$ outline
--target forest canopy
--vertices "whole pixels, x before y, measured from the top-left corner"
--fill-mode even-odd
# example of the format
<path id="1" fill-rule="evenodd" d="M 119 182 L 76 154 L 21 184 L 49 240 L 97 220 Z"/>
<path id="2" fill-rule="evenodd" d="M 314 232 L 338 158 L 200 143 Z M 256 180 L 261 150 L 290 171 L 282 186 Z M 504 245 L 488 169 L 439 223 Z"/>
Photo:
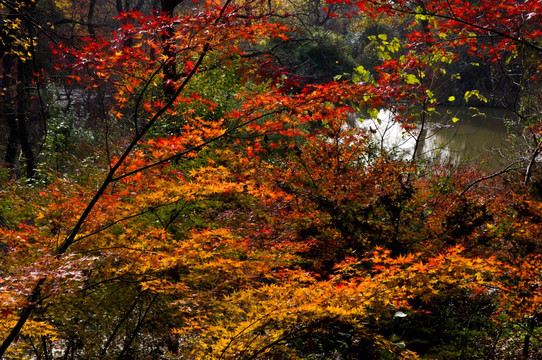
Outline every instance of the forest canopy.
<path id="1" fill-rule="evenodd" d="M 542 2 L 535 0 L 380 1 L 236 0 L 200 1 L 0 0 L 0 154 L 0 359 L 538 359 L 542 357 L 542 144 Z M 463 162 L 421 151 L 427 130 L 442 126 L 438 119 L 451 115 L 451 127 L 465 121 L 450 110 L 453 106 L 467 108 L 481 118 L 489 106 L 511 113 L 509 146 L 500 169 L 488 169 L 474 162 Z M 406 155 L 386 146 L 380 131 L 363 123 L 379 124 L 384 111 L 414 145 Z"/>

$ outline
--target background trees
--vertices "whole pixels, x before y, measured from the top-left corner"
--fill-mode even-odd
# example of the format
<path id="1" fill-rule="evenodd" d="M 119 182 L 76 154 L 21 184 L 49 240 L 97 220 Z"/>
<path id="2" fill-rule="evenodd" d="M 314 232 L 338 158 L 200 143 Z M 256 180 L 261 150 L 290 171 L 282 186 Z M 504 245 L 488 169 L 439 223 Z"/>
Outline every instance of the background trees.
<path id="1" fill-rule="evenodd" d="M 37 22 L 31 10 L 4 1 L 3 61 L 6 108 L 22 105 L 24 78 L 15 83 L 10 59 L 25 64 L 24 43 L 37 47 L 31 58 L 45 70 L 32 72 L 34 89 L 49 131 L 37 135 L 26 160 L 26 183 L 12 161 L 5 161 L 14 178 L 3 186 L 0 207 L 0 355 L 8 358 L 121 359 L 191 358 L 212 359 L 427 358 L 536 358 L 539 327 L 540 271 L 540 202 L 527 186 L 538 174 L 535 166 L 538 153 L 537 99 L 540 5 L 533 2 L 460 2 L 441 4 L 430 2 L 368 2 L 331 4 L 234 1 L 186 4 L 175 1 L 149 4 L 125 2 L 106 5 L 91 1 L 78 13 L 64 3 L 27 3 L 49 15 Z M 396 156 L 374 142 L 371 129 L 351 126 L 353 115 L 389 109 L 406 131 L 421 133 L 437 103 L 454 99 L 505 102 L 521 117 L 534 142 L 519 178 L 515 173 L 484 174 L 483 170 Z M 475 67 L 478 59 L 493 87 L 473 88 L 464 75 Z M 355 39 L 368 54 L 358 56 L 348 48 Z M 513 94 L 512 99 L 485 92 L 499 88 Z M 45 39 L 50 39 L 51 51 L 42 50 Z M 21 120 L 34 114 L 21 108 Z M 19 31 L 18 22 L 27 22 L 30 27 Z M 386 17 L 378 27 L 372 18 Z M 396 23 L 410 26 L 400 31 Z"/>

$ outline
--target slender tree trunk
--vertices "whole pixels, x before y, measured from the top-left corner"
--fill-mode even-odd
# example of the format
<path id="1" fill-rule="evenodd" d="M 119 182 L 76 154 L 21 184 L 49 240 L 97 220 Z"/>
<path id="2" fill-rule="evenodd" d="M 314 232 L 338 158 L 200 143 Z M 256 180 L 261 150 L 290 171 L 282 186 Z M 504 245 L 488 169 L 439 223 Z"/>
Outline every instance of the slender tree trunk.
<path id="1" fill-rule="evenodd" d="M 413 150 L 412 157 L 409 164 L 413 165 L 417 162 L 422 153 L 424 143 L 426 139 L 427 133 L 426 124 L 427 120 L 426 107 L 426 102 L 424 102 L 422 111 L 421 116 L 419 128 L 419 134 L 415 138 L 415 144 Z M 410 177 L 410 172 L 409 175 Z"/>
<path id="2" fill-rule="evenodd" d="M 529 163 L 525 171 L 524 182 L 524 186 L 527 186 L 531 178 L 536 164 L 536 160 L 542 150 L 537 140 L 533 135 L 535 144 L 536 147 L 532 154 L 530 158 Z"/>
<path id="3" fill-rule="evenodd" d="M 32 313 L 38 302 L 40 298 L 41 294 L 41 289 L 46 279 L 43 278 L 38 281 L 31 294 L 28 298 L 29 305 L 23 308 L 20 315 L 18 320 L 0 346 L 0 359 L 2 357 L 12 342 L 14 342 L 20 331 Z"/>
<path id="4" fill-rule="evenodd" d="M 12 77 L 11 70 L 15 63 L 16 58 L 13 55 L 5 54 L 2 59 L 3 63 L 2 90 L 3 95 L 2 100 L 2 111 L 4 120 L 8 128 L 8 135 L 4 159 L 8 168 L 14 169 L 17 155 L 18 143 L 18 138 L 17 119 L 15 111 L 11 92 L 12 82 Z"/>
<path id="5" fill-rule="evenodd" d="M 104 358 L 107 353 L 108 349 L 111 344 L 116 336 L 119 330 L 124 323 L 129 317 L 132 313 L 139 301 L 142 294 L 140 291 L 136 297 L 130 308 L 126 313 L 123 318 L 119 321 L 113 331 L 108 338 L 101 352 L 100 356 Z"/>
<path id="6" fill-rule="evenodd" d="M 149 312 L 157 299 L 159 294 L 155 294 L 147 307 L 143 313 L 141 307 L 140 312 L 140 316 L 138 321 L 136 327 L 126 342 L 120 354 L 116 360 L 122 360 L 128 352 L 134 340 L 139 333 L 142 327 Z"/>
<path id="7" fill-rule="evenodd" d="M 96 0 L 91 0 L 89 4 L 89 6 L 87 18 L 88 26 L 87 24 L 89 34 L 94 38 L 96 37 L 96 26 L 94 23 L 94 13 L 96 4 Z"/>
<path id="8" fill-rule="evenodd" d="M 524 337 L 523 347 L 522 351 L 523 359 L 529 359 L 531 334 L 534 329 L 535 325 L 535 322 L 532 318 L 528 320 L 528 322 L 527 326 L 528 332 Z"/>
<path id="9" fill-rule="evenodd" d="M 44 360 L 50 360 L 49 355 L 47 343 L 47 338 L 44 336 L 41 337 L 42 343 L 42 344 L 44 355 Z"/>
<path id="10" fill-rule="evenodd" d="M 529 357 L 529 352 L 530 340 L 531 336 L 527 334 L 526 336 L 525 334 L 523 346 L 522 353 L 524 359 L 528 359 Z"/>
<path id="11" fill-rule="evenodd" d="M 20 144 L 24 158 L 26 175 L 29 178 L 33 178 L 35 174 L 35 157 L 31 142 L 27 121 L 27 111 L 24 105 L 30 103 L 29 95 L 27 88 L 30 83 L 31 70 L 30 63 L 26 63 L 20 60 L 18 62 L 18 87 L 16 103 L 17 120 L 18 140 Z"/>

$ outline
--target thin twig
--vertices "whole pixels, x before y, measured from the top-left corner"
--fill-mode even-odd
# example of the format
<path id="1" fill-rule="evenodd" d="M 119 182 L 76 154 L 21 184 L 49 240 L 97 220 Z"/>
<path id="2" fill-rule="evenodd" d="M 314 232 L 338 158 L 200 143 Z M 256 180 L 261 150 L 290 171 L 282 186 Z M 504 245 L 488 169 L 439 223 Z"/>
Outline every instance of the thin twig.
<path id="1" fill-rule="evenodd" d="M 487 176 L 481 178 L 476 180 L 468 185 L 459 195 L 461 197 L 473 187 L 479 183 L 493 178 L 503 174 L 509 171 L 516 170 L 520 168 L 512 168 L 512 166 L 517 164 L 521 162 L 522 161 L 517 161 L 510 164 L 501 170 L 497 172 Z"/>

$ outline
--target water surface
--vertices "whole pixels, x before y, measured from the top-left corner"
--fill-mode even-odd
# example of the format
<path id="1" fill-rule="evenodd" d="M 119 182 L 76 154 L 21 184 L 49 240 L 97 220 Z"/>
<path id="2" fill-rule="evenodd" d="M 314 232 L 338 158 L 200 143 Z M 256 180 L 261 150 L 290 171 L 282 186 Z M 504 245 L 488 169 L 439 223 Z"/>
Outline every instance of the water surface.
<path id="1" fill-rule="evenodd" d="M 374 141 L 387 150 L 410 159 L 416 145 L 416 138 L 419 137 L 419 145 L 416 153 L 417 157 L 431 158 L 461 164 L 477 165 L 489 170 L 495 170 L 507 165 L 516 157 L 517 146 L 512 144 L 510 135 L 520 135 L 521 131 L 514 124 L 515 118 L 512 113 L 503 109 L 488 108 L 450 107 L 438 107 L 436 111 L 428 117 L 423 129 L 420 125 L 414 131 L 406 131 L 398 124 L 392 120 L 392 115 L 389 111 L 381 110 L 377 120 L 370 119 L 362 121 L 361 126 L 374 131 Z"/>

